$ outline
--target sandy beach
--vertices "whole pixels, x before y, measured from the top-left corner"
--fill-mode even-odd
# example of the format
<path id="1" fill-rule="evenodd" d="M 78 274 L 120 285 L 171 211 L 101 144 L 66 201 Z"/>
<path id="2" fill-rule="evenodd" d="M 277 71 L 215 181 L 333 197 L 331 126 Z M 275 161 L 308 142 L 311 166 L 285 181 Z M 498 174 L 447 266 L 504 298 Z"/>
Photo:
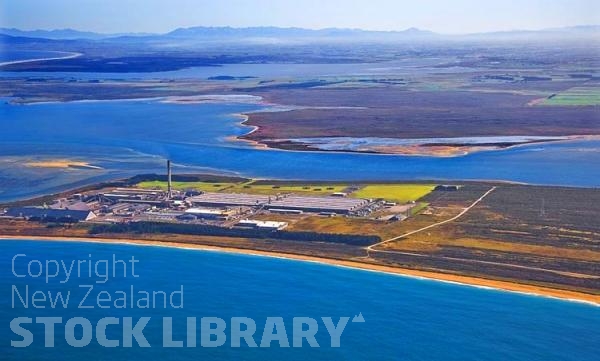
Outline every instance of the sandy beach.
<path id="1" fill-rule="evenodd" d="M 463 285 L 538 296 L 559 299 L 567 301 L 578 302 L 600 306 L 600 295 L 594 295 L 585 293 L 517 283 L 504 281 L 435 272 L 407 269 L 348 260 L 333 259 L 295 254 L 255 250 L 229 247 L 209 246 L 177 242 L 165 242 L 145 240 L 126 239 L 88 238 L 71 237 L 67 239 L 55 237 L 19 236 L 6 236 L 0 235 L 0 240 L 24 240 L 101 243 L 169 247 L 177 248 L 251 255 L 278 258 L 325 264 L 335 266 L 392 274 L 414 278 L 425 279 Z"/>
<path id="2" fill-rule="evenodd" d="M 216 103 L 216 104 L 223 103 L 259 104 L 261 104 L 263 98 L 259 96 L 240 94 L 207 94 L 205 95 L 179 96 L 167 96 L 159 101 L 163 103 L 180 104 L 193 104 Z"/>
<path id="3" fill-rule="evenodd" d="M 323 147 L 323 144 L 308 142 L 301 139 L 256 139 L 252 137 L 252 134 L 257 132 L 261 126 L 252 125 L 248 125 L 249 117 L 240 124 L 247 126 L 253 126 L 252 130 L 236 139 L 250 143 L 254 148 L 261 149 L 274 149 L 288 151 L 301 151 L 320 152 L 343 153 L 362 153 L 376 155 L 381 155 L 422 156 L 443 158 L 458 157 L 475 153 L 505 150 L 527 146 L 538 145 L 543 146 L 550 143 L 568 142 L 584 140 L 598 140 L 600 137 L 596 135 L 573 135 L 565 136 L 559 139 L 545 139 L 530 141 L 517 142 L 508 145 L 500 143 L 496 144 L 491 143 L 489 144 L 433 144 L 423 143 L 411 144 L 391 144 L 387 145 L 367 144 L 362 145 L 353 149 L 346 149 L 345 144 L 340 144 L 339 147 Z M 335 141 L 335 136 L 331 138 Z M 401 141 L 404 139 L 397 139 Z"/>
<path id="4" fill-rule="evenodd" d="M 98 169 L 102 169 L 101 167 L 95 166 L 87 162 L 70 160 L 66 159 L 48 159 L 50 160 L 28 161 L 23 164 L 28 167 L 41 168 L 58 168 L 62 169 L 69 168 Z"/>

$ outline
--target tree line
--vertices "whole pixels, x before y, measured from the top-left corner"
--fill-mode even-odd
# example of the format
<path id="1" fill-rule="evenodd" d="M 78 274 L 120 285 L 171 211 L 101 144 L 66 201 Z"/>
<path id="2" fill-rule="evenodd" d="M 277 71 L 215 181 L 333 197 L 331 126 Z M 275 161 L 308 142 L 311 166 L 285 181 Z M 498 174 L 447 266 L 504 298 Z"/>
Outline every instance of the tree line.
<path id="1" fill-rule="evenodd" d="M 156 222 L 132 222 L 128 223 L 104 224 L 93 225 L 90 231 L 91 234 L 114 233 L 160 234 L 170 233 L 174 234 L 197 235 L 225 237 L 232 237 L 262 239 L 276 239 L 290 241 L 319 242 L 340 243 L 359 246 L 364 246 L 379 242 L 381 240 L 379 236 L 371 235 L 339 234 L 277 230 L 266 230 L 247 228 L 229 228 L 212 225 L 196 224 L 187 224 Z"/>

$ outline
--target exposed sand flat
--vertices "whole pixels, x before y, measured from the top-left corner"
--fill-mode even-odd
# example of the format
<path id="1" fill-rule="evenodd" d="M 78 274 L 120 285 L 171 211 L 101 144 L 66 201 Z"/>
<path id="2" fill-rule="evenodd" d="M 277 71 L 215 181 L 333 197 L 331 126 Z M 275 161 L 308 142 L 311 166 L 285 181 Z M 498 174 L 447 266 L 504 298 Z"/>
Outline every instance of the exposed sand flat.
<path id="1" fill-rule="evenodd" d="M 84 54 L 81 53 L 67 52 L 61 52 L 67 55 L 65 55 L 56 57 L 38 58 L 19 60 L 3 62 L 0 62 L 0 67 L 7 65 L 15 64 L 19 64 L 33 62 L 42 61 L 59 60 L 75 58 L 80 56 Z"/>
<path id="2" fill-rule="evenodd" d="M 333 259 L 285 253 L 273 252 L 227 247 L 209 246 L 176 242 L 167 242 L 127 239 L 87 238 L 75 238 L 23 236 L 0 236 L 0 240 L 26 240 L 49 241 L 84 242 L 154 246 L 171 247 L 186 249 L 191 249 L 253 255 L 304 261 L 365 270 L 390 274 L 395 274 L 415 278 L 428 279 L 445 282 L 518 293 L 527 294 L 585 303 L 600 306 L 600 295 L 589 294 L 580 292 L 510 282 L 436 272 L 415 270 L 374 264 L 356 261 Z"/>
<path id="3" fill-rule="evenodd" d="M 408 155 L 430 156 L 443 157 L 450 157 L 464 155 L 478 151 L 489 150 L 494 150 L 501 149 L 498 147 L 483 147 L 461 146 L 422 146 L 418 145 L 398 146 L 394 146 L 375 146 L 364 151 L 373 151 L 377 153 L 387 154 Z"/>
<path id="4" fill-rule="evenodd" d="M 258 104 L 262 101 L 262 97 L 258 96 L 242 94 L 208 94 L 206 95 L 180 96 L 172 96 L 163 98 L 160 102 L 164 103 L 183 104 L 191 104 L 214 103 L 221 103 L 226 102 L 250 104 Z"/>
<path id="5" fill-rule="evenodd" d="M 56 159 L 52 160 L 29 161 L 24 163 L 24 165 L 29 167 L 46 168 L 72 168 L 95 169 L 102 169 L 101 167 L 95 166 L 90 164 L 86 162 L 69 160 L 63 159 Z"/>
<path id="6" fill-rule="evenodd" d="M 256 127 L 247 134 L 236 139 L 248 142 L 256 148 L 270 148 L 288 150 L 320 152 L 337 152 L 366 153 L 413 156 L 451 157 L 462 156 L 483 151 L 492 151 L 536 144 L 541 145 L 552 142 L 565 142 L 581 140 L 599 140 L 600 136 L 594 135 L 559 136 L 551 136 L 545 137 L 541 136 L 487 137 L 423 139 L 370 138 L 336 137 L 308 138 L 273 139 L 253 139 L 250 135 L 258 131 L 261 127 Z M 241 123 L 246 125 L 247 120 Z"/>

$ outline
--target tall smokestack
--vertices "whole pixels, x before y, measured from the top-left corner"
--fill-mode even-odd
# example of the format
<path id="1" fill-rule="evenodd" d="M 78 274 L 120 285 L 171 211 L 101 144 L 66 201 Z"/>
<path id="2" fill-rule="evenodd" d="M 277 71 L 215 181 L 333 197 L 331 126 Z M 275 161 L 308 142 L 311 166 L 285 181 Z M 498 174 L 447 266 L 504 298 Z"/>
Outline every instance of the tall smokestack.
<path id="1" fill-rule="evenodd" d="M 171 165 L 171 161 L 169 160 L 167 160 L 167 178 L 168 186 L 167 193 L 167 197 L 169 200 L 172 196 L 172 178 Z"/>

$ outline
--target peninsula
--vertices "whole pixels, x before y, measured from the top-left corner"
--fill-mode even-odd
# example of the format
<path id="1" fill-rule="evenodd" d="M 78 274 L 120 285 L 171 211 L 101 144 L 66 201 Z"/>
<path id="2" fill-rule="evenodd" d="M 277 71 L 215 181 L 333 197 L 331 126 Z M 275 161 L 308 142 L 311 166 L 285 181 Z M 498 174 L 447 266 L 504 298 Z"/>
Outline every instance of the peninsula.
<path id="1" fill-rule="evenodd" d="M 594 221 L 600 194 L 594 189 L 535 186 L 493 182 L 471 182 L 461 181 L 443 184 L 428 181 L 416 182 L 321 182 L 258 180 L 207 175 L 178 175 L 171 178 L 156 175 L 137 177 L 88 187 L 41 198 L 6 205 L 0 217 L 0 235 L 6 239 L 37 239 L 133 243 L 239 252 L 328 263 L 338 265 L 576 300 L 600 304 L 600 277 L 597 273 L 600 251 L 597 246 L 600 232 Z"/>

